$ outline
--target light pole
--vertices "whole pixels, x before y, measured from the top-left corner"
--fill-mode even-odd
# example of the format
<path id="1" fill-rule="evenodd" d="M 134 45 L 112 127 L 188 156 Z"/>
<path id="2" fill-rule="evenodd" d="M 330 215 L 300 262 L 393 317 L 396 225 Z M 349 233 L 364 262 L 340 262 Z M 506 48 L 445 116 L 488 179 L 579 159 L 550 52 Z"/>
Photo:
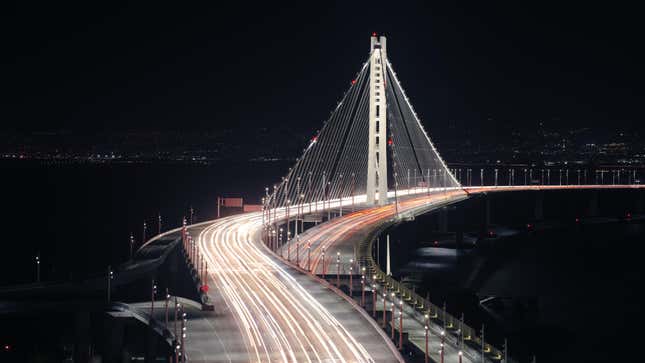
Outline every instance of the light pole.
<path id="1" fill-rule="evenodd" d="M 111 281 L 113 278 L 113 271 L 111 270 L 111 266 L 108 266 L 107 273 L 107 301 L 109 305 L 111 302 Z"/>
<path id="2" fill-rule="evenodd" d="M 166 288 L 165 310 L 165 323 L 166 329 L 168 329 L 169 311 L 169 304 L 170 296 L 168 288 Z"/>
<path id="3" fill-rule="evenodd" d="M 194 213 L 194 209 L 191 204 L 189 212 L 190 214 L 189 213 L 190 218 L 190 222 L 191 226 L 193 223 Z"/>
<path id="4" fill-rule="evenodd" d="M 158 215 L 158 234 L 161 234 L 162 226 L 162 218 L 160 212 Z"/>
<path id="5" fill-rule="evenodd" d="M 350 259 L 349 276 L 349 285 L 350 299 L 353 295 L 353 276 L 352 278 L 353 271 L 353 267 L 352 262 L 354 261 Z"/>
<path id="6" fill-rule="evenodd" d="M 386 316 L 386 301 L 387 293 L 385 288 L 384 286 L 383 299 L 383 328 L 386 328 L 387 321 Z"/>
<path id="7" fill-rule="evenodd" d="M 440 354 L 440 363 L 444 363 L 444 351 L 445 335 L 445 331 L 442 331 L 441 334 L 441 342 L 440 349 L 441 347 Z"/>
<path id="8" fill-rule="evenodd" d="M 174 332 L 175 340 L 178 340 L 178 327 L 177 323 L 179 308 L 180 310 L 180 305 L 177 301 L 177 296 L 174 296 L 174 321 L 173 319 L 174 325 Z"/>
<path id="9" fill-rule="evenodd" d="M 399 312 L 399 350 L 402 350 L 403 348 L 403 303 L 402 299 L 399 303 L 400 307 Z"/>
<path id="10" fill-rule="evenodd" d="M 157 287 L 155 283 L 155 282 L 154 278 L 152 281 L 151 292 L 151 310 L 150 315 L 152 320 L 154 313 L 154 306 L 155 298 Z"/>
<path id="11" fill-rule="evenodd" d="M 395 335 L 394 337 L 395 329 L 395 307 L 396 309 L 395 303 L 396 302 L 392 301 L 391 306 L 391 320 L 390 324 L 391 326 L 391 338 L 394 342 Z"/>
<path id="12" fill-rule="evenodd" d="M 547 171 L 547 185 L 551 185 L 550 178 L 550 169 L 545 170 Z"/>
<path id="13" fill-rule="evenodd" d="M 309 241 L 308 240 L 307 247 L 307 270 L 311 272 L 311 246 Z"/>
<path id="14" fill-rule="evenodd" d="M 322 251 L 322 270 L 323 278 L 325 277 L 326 273 L 325 256 L 325 248 L 323 248 Z"/>
<path id="15" fill-rule="evenodd" d="M 481 362 L 484 363 L 485 363 L 485 338 L 484 340 L 485 335 L 484 324 L 482 324 L 481 333 Z"/>
<path id="16" fill-rule="evenodd" d="M 296 238 L 296 264 L 299 268 L 300 267 L 299 262 L 299 248 L 300 244 L 299 237 L 298 235 Z"/>
<path id="17" fill-rule="evenodd" d="M 343 176 L 341 173 L 339 176 L 340 191 L 339 194 L 339 202 L 340 206 L 339 210 L 339 214 L 342 218 L 343 214 L 343 195 L 344 187 L 343 180 Z"/>
<path id="18" fill-rule="evenodd" d="M 133 257 L 134 240 L 134 237 L 132 233 L 131 232 L 130 239 L 130 259 L 134 258 Z"/>
<path id="19" fill-rule="evenodd" d="M 36 257 L 35 256 L 36 270 L 36 279 L 37 283 L 40 283 L 41 280 L 40 275 L 40 255 L 39 251 Z"/>
<path id="20" fill-rule="evenodd" d="M 428 338 L 429 334 L 428 330 L 428 326 L 426 324 L 424 331 L 425 329 L 425 355 L 425 363 L 429 363 L 428 346 Z"/>
<path id="21" fill-rule="evenodd" d="M 365 272 L 366 268 L 364 267 L 362 267 L 361 286 L 362 295 L 361 296 L 361 304 L 364 309 L 365 307 L 365 281 L 366 277 L 365 276 Z"/>
<path id="22" fill-rule="evenodd" d="M 372 314 L 375 320 L 376 320 L 377 316 L 376 315 L 376 310 L 377 296 L 376 298 L 377 292 L 377 287 L 376 283 L 373 283 L 372 286 L 372 300 L 373 304 L 372 309 Z"/>
<path id="23" fill-rule="evenodd" d="M 146 234 L 147 228 L 147 224 L 144 220 L 143 224 L 142 233 L 142 243 L 145 243 L 146 241 Z"/>
<path id="24" fill-rule="evenodd" d="M 185 312 L 183 312 L 183 308 L 182 307 L 182 311 L 181 332 L 181 351 L 182 361 L 184 362 L 186 361 L 185 354 L 185 344 L 186 332 L 185 334 L 186 328 L 187 316 Z"/>
<path id="25" fill-rule="evenodd" d="M 340 272 L 340 252 L 337 252 L 337 280 L 336 282 L 337 288 L 340 288 L 340 278 L 339 280 Z"/>

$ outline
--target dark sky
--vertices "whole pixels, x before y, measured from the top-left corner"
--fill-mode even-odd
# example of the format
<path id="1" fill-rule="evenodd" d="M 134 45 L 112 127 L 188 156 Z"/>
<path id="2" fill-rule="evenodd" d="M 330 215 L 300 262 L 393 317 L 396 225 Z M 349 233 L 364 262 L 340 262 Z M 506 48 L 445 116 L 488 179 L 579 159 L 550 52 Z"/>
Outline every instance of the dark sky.
<path id="1" fill-rule="evenodd" d="M 61 2 L 34 3 L 22 1 L 15 5 L 0 5 L 2 51 L 0 117 L 3 130 L 161 130 L 170 129 L 215 130 L 232 126 L 282 125 L 307 130 L 317 129 L 328 115 L 369 53 L 369 35 L 374 31 L 388 36 L 388 55 L 419 114 L 431 129 L 455 121 L 478 127 L 496 127 L 498 122 L 517 123 L 519 127 L 533 125 L 537 119 L 556 120 L 561 126 L 609 126 L 642 128 L 643 120 L 643 31 L 639 11 L 610 2 L 601 7 L 590 2 L 568 5 L 518 1 L 506 3 L 479 2 L 476 6 L 456 5 L 429 6 L 419 2 L 390 1 L 386 3 L 320 2 L 315 7 L 304 1 L 296 6 L 267 2 L 260 7 L 244 0 L 225 6 L 214 0 L 209 7 L 176 3 L 121 4 L 115 1 L 100 5 L 92 0 L 72 5 Z"/>

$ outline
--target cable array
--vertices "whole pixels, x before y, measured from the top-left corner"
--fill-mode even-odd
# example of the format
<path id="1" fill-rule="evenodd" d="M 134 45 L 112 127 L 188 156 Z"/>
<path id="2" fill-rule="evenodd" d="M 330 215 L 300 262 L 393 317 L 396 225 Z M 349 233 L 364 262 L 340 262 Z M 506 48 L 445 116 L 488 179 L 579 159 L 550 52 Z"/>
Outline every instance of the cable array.
<path id="1" fill-rule="evenodd" d="M 363 65 L 350 87 L 322 127 L 312 139 L 294 165 L 265 199 L 265 208 L 277 208 L 292 205 L 314 205 L 314 209 L 326 208 L 325 204 L 332 200 L 366 194 L 367 184 L 368 142 L 369 132 L 369 99 L 370 63 L 368 59 Z M 394 181 L 393 188 L 406 189 L 411 193 L 435 190 L 442 188 L 460 187 L 459 183 L 445 165 L 423 127 L 402 88 L 391 65 L 388 61 L 385 89 L 387 106 L 388 158 L 389 162 L 388 179 Z"/>

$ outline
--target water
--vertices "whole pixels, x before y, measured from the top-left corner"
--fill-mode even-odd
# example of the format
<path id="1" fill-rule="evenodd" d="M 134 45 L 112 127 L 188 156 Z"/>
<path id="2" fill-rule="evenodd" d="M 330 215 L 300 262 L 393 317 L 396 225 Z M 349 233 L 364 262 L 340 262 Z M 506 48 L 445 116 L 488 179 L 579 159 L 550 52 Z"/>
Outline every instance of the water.
<path id="1" fill-rule="evenodd" d="M 474 244 L 482 220 L 481 201 L 476 200 L 465 203 L 449 214 L 449 229 L 453 230 L 460 224 L 474 233 L 465 235 L 462 252 L 457 256 L 455 249 L 455 234 L 437 232 L 438 218 L 436 213 L 424 216 L 391 230 L 394 275 L 414 282 L 422 295 L 429 291 L 432 301 L 439 305 L 446 300 L 449 312 L 457 316 L 463 312 L 469 325 L 479 328 L 483 322 L 487 328 L 487 337 L 500 348 L 504 338 L 508 338 L 513 356 L 527 362 L 534 353 L 540 362 L 567 362 L 574 361 L 597 362 L 615 361 L 631 358 L 645 321 L 641 316 L 640 292 L 645 280 L 645 268 L 641 262 L 641 246 L 645 239 L 645 221 L 617 219 L 633 208 L 638 193 L 603 192 L 599 199 L 601 210 L 611 218 L 599 218 L 596 224 L 586 224 L 582 213 L 587 207 L 589 193 L 546 193 L 545 198 L 545 215 L 550 221 L 531 233 L 526 233 L 526 222 L 531 220 L 534 194 L 496 196 L 491 207 L 495 224 L 492 228 L 500 238 Z M 478 301 L 489 296 L 497 297 L 482 307 Z M 583 218 L 583 224 L 576 223 L 574 218 Z"/>
<path id="2" fill-rule="evenodd" d="M 183 216 L 188 215 L 190 205 L 195 209 L 195 220 L 204 220 L 216 217 L 216 196 L 244 197 L 246 202 L 258 204 L 265 187 L 276 181 L 288 169 L 284 163 L 227 163 L 207 165 L 185 164 L 46 164 L 39 162 L 3 162 L 1 166 L 3 173 L 0 196 L 4 215 L 0 222 L 3 233 L 4 253 L 0 254 L 0 285 L 33 282 L 36 274 L 35 256 L 40 252 L 42 263 L 41 279 L 46 280 L 75 280 L 104 270 L 108 264 L 116 265 L 126 260 L 129 255 L 129 235 L 134 232 L 137 245 L 141 243 L 143 221 L 147 220 L 149 236 L 157 232 L 157 214 L 161 213 L 163 229 L 179 226 Z"/>

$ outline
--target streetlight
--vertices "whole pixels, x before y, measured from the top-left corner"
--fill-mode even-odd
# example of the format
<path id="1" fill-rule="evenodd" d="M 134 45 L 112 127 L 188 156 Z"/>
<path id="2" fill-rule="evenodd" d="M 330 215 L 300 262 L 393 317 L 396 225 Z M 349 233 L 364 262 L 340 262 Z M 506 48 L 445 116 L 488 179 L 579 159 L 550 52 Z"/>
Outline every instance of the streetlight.
<path id="1" fill-rule="evenodd" d="M 151 319 L 153 318 L 154 310 L 155 294 L 156 296 L 157 287 L 155 283 L 155 282 L 154 278 L 152 281 L 151 292 L 151 311 L 150 313 Z"/>
<path id="2" fill-rule="evenodd" d="M 39 251 L 36 257 L 35 256 L 36 268 L 36 280 L 39 284 L 41 280 L 40 277 L 40 255 Z"/>
<path id="3" fill-rule="evenodd" d="M 340 288 L 340 281 L 339 277 L 340 273 L 340 252 L 337 252 L 337 284 L 337 288 Z"/>
<path id="4" fill-rule="evenodd" d="M 311 245 L 309 241 L 308 240 L 307 247 L 307 270 L 311 272 Z"/>
<path id="5" fill-rule="evenodd" d="M 168 329 L 168 325 L 169 307 L 169 301 L 171 296 L 170 296 L 168 288 L 166 288 L 165 310 L 165 323 L 166 329 Z"/>
<path id="6" fill-rule="evenodd" d="M 372 300 L 373 304 L 372 309 L 372 314 L 376 321 L 376 307 L 377 297 L 376 299 L 377 291 L 377 286 L 374 282 L 372 285 Z"/>
<path id="7" fill-rule="evenodd" d="M 428 346 L 428 335 L 429 337 L 428 327 L 426 324 L 424 328 L 425 332 L 425 363 L 429 363 Z"/>
<path id="8" fill-rule="evenodd" d="M 441 346 L 440 357 L 440 362 L 443 363 L 444 363 L 444 351 L 445 335 L 445 331 L 442 330 L 441 333 L 441 343 L 440 348 Z"/>
<path id="9" fill-rule="evenodd" d="M 299 268 L 300 267 L 299 262 L 299 247 L 300 245 L 299 236 L 296 236 L 296 264 Z"/>
<path id="10" fill-rule="evenodd" d="M 134 239 L 134 237 L 132 233 L 131 232 L 130 239 L 130 259 L 132 259 L 133 255 Z"/>
<path id="11" fill-rule="evenodd" d="M 395 303 L 396 302 L 392 301 L 391 306 L 391 323 L 390 321 L 391 329 L 391 339 L 394 340 L 395 326 Z"/>
<path id="12" fill-rule="evenodd" d="M 111 301 L 111 280 L 112 280 L 114 275 L 112 269 L 111 271 L 111 266 L 108 266 L 107 273 L 107 299 L 108 305 Z"/>
<path id="13" fill-rule="evenodd" d="M 181 350 L 182 356 L 182 361 L 184 362 L 186 361 L 185 356 L 185 347 L 184 340 L 186 337 L 186 332 L 185 334 L 186 328 L 187 316 L 185 312 L 184 313 L 182 308 L 181 334 L 181 346 L 182 352 Z"/>
<path id="14" fill-rule="evenodd" d="M 399 314 L 399 349 L 402 350 L 403 348 L 403 302 L 401 299 L 399 302 L 400 307 Z"/>
<path id="15" fill-rule="evenodd" d="M 146 241 L 146 237 L 147 225 L 145 221 L 143 222 L 142 235 L 142 243 L 145 243 Z"/>
<path id="16" fill-rule="evenodd" d="M 364 267 L 362 267 L 361 284 L 361 289 L 362 293 L 361 298 L 361 304 L 364 309 L 365 307 L 365 282 L 366 277 L 365 276 L 365 272 L 366 268 Z"/>
<path id="17" fill-rule="evenodd" d="M 383 328 L 387 327 L 386 326 L 387 321 L 386 318 L 386 298 L 387 296 L 386 289 L 384 289 L 383 296 Z"/>

